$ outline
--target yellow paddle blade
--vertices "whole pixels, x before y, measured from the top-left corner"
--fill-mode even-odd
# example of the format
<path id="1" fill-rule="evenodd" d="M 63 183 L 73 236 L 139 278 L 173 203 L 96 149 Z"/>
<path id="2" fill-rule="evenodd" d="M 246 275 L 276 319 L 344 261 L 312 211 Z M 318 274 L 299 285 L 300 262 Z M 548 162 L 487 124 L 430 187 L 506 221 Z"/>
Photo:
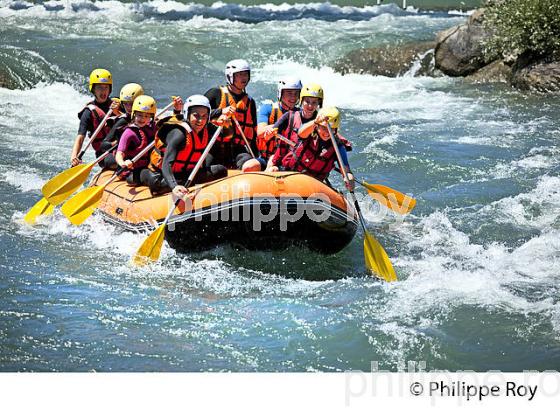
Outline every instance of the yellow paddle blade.
<path id="1" fill-rule="evenodd" d="M 50 215 L 54 210 L 54 206 L 51 204 L 43 197 L 32 207 L 24 217 L 25 222 L 30 225 L 34 225 L 36 222 L 36 218 L 42 215 Z"/>
<path id="2" fill-rule="evenodd" d="M 370 184 L 362 181 L 362 185 L 368 190 L 368 194 L 373 198 L 377 200 L 399 214 L 406 214 L 412 211 L 416 204 L 416 200 L 413 198 L 400 192 L 386 186 L 375 184 Z"/>
<path id="3" fill-rule="evenodd" d="M 91 163 L 89 164 L 82 164 L 68 169 L 60 173 L 51 179 L 43 186 L 42 191 L 43 195 L 51 204 L 56 205 L 61 203 L 81 187 L 81 186 L 87 179 L 91 171 L 95 164 Z"/>
<path id="4" fill-rule="evenodd" d="M 163 242 L 165 235 L 165 224 L 162 224 L 146 238 L 132 259 L 132 263 L 137 266 L 143 266 L 153 261 L 156 262 L 159 258 Z"/>
<path id="5" fill-rule="evenodd" d="M 388 282 L 396 281 L 398 280 L 396 274 L 387 254 L 380 244 L 369 232 L 365 231 L 364 242 L 364 250 L 365 262 L 368 269 L 382 279 Z"/>
<path id="6" fill-rule="evenodd" d="M 67 201 L 61 208 L 62 213 L 69 219 L 72 224 L 77 225 L 81 224 L 94 212 L 102 198 L 103 193 L 105 186 L 94 186 L 83 190 Z"/>

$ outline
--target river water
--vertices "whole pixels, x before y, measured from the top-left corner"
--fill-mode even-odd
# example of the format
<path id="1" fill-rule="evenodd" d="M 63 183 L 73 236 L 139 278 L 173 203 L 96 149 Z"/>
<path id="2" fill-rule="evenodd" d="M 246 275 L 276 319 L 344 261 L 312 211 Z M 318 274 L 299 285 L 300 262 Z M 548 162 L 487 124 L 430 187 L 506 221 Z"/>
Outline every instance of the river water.
<path id="1" fill-rule="evenodd" d="M 0 371 L 323 371 L 370 370 L 372 360 L 382 369 L 395 370 L 407 361 L 425 361 L 428 369 L 519 370 L 560 368 L 560 214 L 559 97 L 522 94 L 503 85 L 467 85 L 456 79 L 405 76 L 398 78 L 337 74 L 329 67 L 347 51 L 362 47 L 432 39 L 436 32 L 467 20 L 466 14 L 351 2 L 325 4 L 211 3 L 88 1 L 11 2 L 0 0 L 0 64 L 19 80 L 20 90 L 0 89 Z M 418 205 L 404 220 L 384 211 L 364 194 L 360 197 L 369 229 L 386 248 L 401 281 L 387 285 L 367 275 L 363 262 L 362 233 L 338 255 L 324 257 L 299 248 L 273 252 L 243 252 L 226 245 L 201 254 L 178 254 L 165 246 L 160 263 L 146 269 L 133 269 L 126 263 L 146 236 L 121 231 L 94 216 L 81 227 L 72 227 L 58 211 L 35 227 L 24 226 L 23 215 L 40 197 L 41 184 L 65 168 L 77 129 L 76 113 L 88 99 L 86 77 L 95 66 L 111 69 L 117 90 L 126 82 L 137 81 L 164 106 L 172 95 L 187 96 L 223 83 L 223 68 L 226 61 L 243 56 L 254 65 L 249 91 L 258 102 L 274 96 L 277 77 L 290 74 L 324 85 L 327 104 L 339 106 L 343 115 L 342 131 L 355 143 L 349 158 L 356 174 L 368 182 L 384 184 L 417 197 Z"/>

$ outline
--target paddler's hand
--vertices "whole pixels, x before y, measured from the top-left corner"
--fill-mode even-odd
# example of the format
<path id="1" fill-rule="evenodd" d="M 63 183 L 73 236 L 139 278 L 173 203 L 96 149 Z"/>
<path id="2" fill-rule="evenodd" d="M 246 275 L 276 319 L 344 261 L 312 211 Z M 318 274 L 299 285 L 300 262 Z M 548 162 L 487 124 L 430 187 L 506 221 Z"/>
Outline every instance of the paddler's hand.
<path id="1" fill-rule="evenodd" d="M 347 175 L 348 181 L 345 181 L 345 184 L 348 190 L 350 191 L 354 191 L 355 187 L 355 180 L 353 175 L 351 172 L 347 172 Z"/>
<path id="2" fill-rule="evenodd" d="M 329 117 L 321 114 L 319 114 L 314 121 L 316 125 L 322 125 L 326 126 L 326 124 L 329 119 Z"/>
<path id="3" fill-rule="evenodd" d="M 266 126 L 263 133 L 263 137 L 266 142 L 270 141 L 270 139 L 277 135 L 277 131 L 278 129 L 273 126 L 274 125 L 270 125 Z"/>
<path id="4" fill-rule="evenodd" d="M 173 98 L 173 102 L 174 112 L 182 112 L 184 104 L 182 97 L 178 96 L 174 96 Z"/>
<path id="5" fill-rule="evenodd" d="M 130 160 L 125 160 L 122 165 L 123 168 L 132 169 L 134 168 L 134 163 Z"/>
<path id="6" fill-rule="evenodd" d="M 71 166 L 74 167 L 82 163 L 82 160 L 79 159 L 77 155 L 71 157 Z"/>
<path id="7" fill-rule="evenodd" d="M 230 117 L 224 114 L 223 114 L 219 116 L 217 120 L 214 121 L 215 124 L 219 126 L 222 126 L 227 127 L 231 126 L 231 122 Z"/>
<path id="8" fill-rule="evenodd" d="M 236 111 L 236 107 L 234 106 L 229 106 L 222 109 L 222 115 L 226 115 L 228 118 L 232 116 Z"/>
<path id="9" fill-rule="evenodd" d="M 266 172 L 278 172 L 279 170 L 280 169 L 276 166 L 270 166 L 272 167 L 268 167 L 265 171 Z"/>
<path id="10" fill-rule="evenodd" d="M 189 192 L 187 188 L 181 185 L 177 185 L 172 191 L 173 195 L 181 199 L 184 199 L 186 195 L 188 195 Z"/>

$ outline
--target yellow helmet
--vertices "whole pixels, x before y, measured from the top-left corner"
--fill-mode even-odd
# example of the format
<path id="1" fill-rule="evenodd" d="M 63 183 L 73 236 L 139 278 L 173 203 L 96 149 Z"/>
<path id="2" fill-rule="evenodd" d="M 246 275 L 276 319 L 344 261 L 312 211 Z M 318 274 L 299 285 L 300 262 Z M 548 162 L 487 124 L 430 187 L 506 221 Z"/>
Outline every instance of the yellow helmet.
<path id="1" fill-rule="evenodd" d="M 152 115 L 155 115 L 157 109 L 156 105 L 156 101 L 151 97 L 146 95 L 141 95 L 134 100 L 132 110 L 132 115 L 133 117 L 135 112 L 141 112 L 148 113 Z"/>
<path id="2" fill-rule="evenodd" d="M 303 86 L 300 93 L 300 102 L 302 102 L 304 97 L 312 97 L 319 98 L 320 102 L 319 103 L 322 107 L 322 103 L 324 96 L 323 88 L 318 84 L 314 83 L 310 83 Z"/>
<path id="3" fill-rule="evenodd" d="M 112 90 L 112 77 L 111 73 L 107 70 L 103 69 L 94 69 L 91 73 L 89 77 L 89 88 L 90 92 L 93 92 L 93 86 L 96 84 L 105 84 L 110 85 Z"/>
<path id="4" fill-rule="evenodd" d="M 124 103 L 128 102 L 132 103 L 135 99 L 135 98 L 144 94 L 144 90 L 143 90 L 142 86 L 136 83 L 129 83 L 122 87 L 120 94 L 120 100 Z"/>
<path id="5" fill-rule="evenodd" d="M 339 110 L 335 107 L 326 107 L 320 109 L 317 116 L 321 116 L 328 117 L 328 121 L 330 125 L 333 130 L 338 129 L 340 124 L 340 114 Z"/>

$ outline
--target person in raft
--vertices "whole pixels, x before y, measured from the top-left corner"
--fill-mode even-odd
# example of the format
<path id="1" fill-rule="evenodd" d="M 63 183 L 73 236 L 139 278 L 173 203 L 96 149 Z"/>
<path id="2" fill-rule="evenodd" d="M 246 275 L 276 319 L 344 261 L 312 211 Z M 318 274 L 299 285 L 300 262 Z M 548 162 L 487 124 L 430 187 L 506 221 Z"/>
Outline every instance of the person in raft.
<path id="1" fill-rule="evenodd" d="M 144 93 L 143 87 L 136 83 L 129 83 L 122 87 L 120 94 L 120 103 L 119 110 L 120 114 L 116 119 L 110 131 L 104 139 L 101 145 L 101 152 L 104 153 L 119 143 L 121 136 L 125 129 L 132 122 L 132 115 L 131 117 L 133 103 L 136 97 L 142 96 Z M 109 154 L 105 159 L 101 165 L 105 168 L 112 169 L 116 169 L 118 165 L 113 154 Z M 181 97 L 174 97 L 174 114 L 180 114 L 183 108 L 183 102 Z"/>
<path id="2" fill-rule="evenodd" d="M 305 173 L 321 181 L 325 181 L 337 162 L 336 152 L 333 146 L 327 124 L 329 123 L 333 132 L 338 147 L 349 179 L 347 186 L 349 190 L 354 190 L 354 177 L 349 168 L 347 155 L 347 151 L 351 149 L 351 143 L 337 133 L 340 125 L 340 111 L 335 107 L 329 107 L 320 109 L 315 120 L 301 127 L 298 133 L 300 140 L 296 147 L 283 158 L 282 164 L 285 169 Z"/>
<path id="3" fill-rule="evenodd" d="M 318 110 L 323 105 L 324 95 L 323 89 L 319 84 L 311 83 L 305 85 L 302 89 L 300 95 L 300 108 L 297 110 L 291 110 L 283 114 L 277 122 L 272 127 L 279 134 L 291 141 L 295 144 L 299 142 L 298 131 L 304 125 L 314 121 L 317 116 Z M 270 172 L 274 172 L 282 169 L 282 161 L 292 148 L 292 147 L 282 140 L 278 140 L 274 154 L 269 158 L 266 171 Z"/>
<path id="4" fill-rule="evenodd" d="M 121 174 L 121 179 L 126 178 L 128 185 L 137 186 L 141 184 L 140 177 L 141 171 L 148 166 L 150 157 L 148 152 L 134 163 L 130 160 L 134 157 L 154 140 L 155 132 L 155 116 L 157 108 L 155 99 L 147 95 L 143 95 L 136 98 L 132 106 L 132 122 L 124 128 L 123 132 L 119 141 L 115 158 L 117 165 L 121 168 L 125 168 L 131 170 Z"/>
<path id="5" fill-rule="evenodd" d="M 119 98 L 120 96 L 120 103 L 118 109 L 119 114 L 116 118 L 110 130 L 104 138 L 101 144 L 101 152 L 104 153 L 119 143 L 121 135 L 132 120 L 132 105 L 135 98 L 144 94 L 144 89 L 140 84 L 134 83 L 128 83 L 121 88 Z M 114 154 L 109 154 L 102 163 L 102 167 L 112 169 L 117 169 L 117 163 Z"/>
<path id="6" fill-rule="evenodd" d="M 297 105 L 300 99 L 300 92 L 302 88 L 302 83 L 298 78 L 292 77 L 287 77 L 279 80 L 278 85 L 277 101 L 265 103 L 260 107 L 257 119 L 258 123 L 257 128 L 257 145 L 259 152 L 259 161 L 263 171 L 267 166 L 267 162 L 273 155 L 276 149 L 278 139 L 274 138 L 276 134 L 274 125 L 286 112 L 298 110 Z"/>
<path id="7" fill-rule="evenodd" d="M 158 122 L 155 147 L 151 154 L 149 167 L 141 172 L 141 180 L 143 184 L 148 186 L 153 194 L 159 194 L 172 191 L 174 195 L 180 198 L 184 198 L 188 191 L 184 185 L 218 127 L 209 122 L 211 107 L 209 100 L 204 95 L 193 95 L 186 100 L 183 115 L 174 115 L 164 118 Z M 224 165 L 213 164 L 212 154 L 208 154 L 203 165 L 194 179 L 193 183 L 203 183 L 222 178 L 227 176 L 227 169 Z M 227 120 L 227 115 L 223 113 L 218 120 L 221 124 Z"/>
<path id="8" fill-rule="evenodd" d="M 229 117 L 233 115 L 237 120 L 250 145 L 252 152 L 256 155 L 258 151 L 256 145 L 256 103 L 245 91 L 250 79 L 251 68 L 248 62 L 238 58 L 227 63 L 225 68 L 226 86 L 212 88 L 205 93 L 213 110 L 212 118 L 224 114 Z M 214 156 L 217 162 L 231 169 L 241 169 L 246 172 L 251 171 L 260 171 L 261 165 L 257 160 L 245 165 L 253 158 L 246 147 L 243 136 L 236 124 L 232 122 L 230 129 L 225 136 L 221 136 L 213 150 Z"/>
<path id="9" fill-rule="evenodd" d="M 110 72 L 104 69 L 94 69 L 89 76 L 89 89 L 95 98 L 87 104 L 78 114 L 80 121 L 78 132 L 72 151 L 71 158 L 71 165 L 75 166 L 83 162 L 78 157 L 82 147 L 86 134 L 91 135 L 98 127 L 109 110 L 117 111 L 119 102 L 115 102 L 109 97 L 112 90 L 112 76 Z M 101 154 L 101 143 L 111 128 L 111 122 L 108 121 L 103 127 L 92 143 L 92 146 L 98 158 Z"/>

